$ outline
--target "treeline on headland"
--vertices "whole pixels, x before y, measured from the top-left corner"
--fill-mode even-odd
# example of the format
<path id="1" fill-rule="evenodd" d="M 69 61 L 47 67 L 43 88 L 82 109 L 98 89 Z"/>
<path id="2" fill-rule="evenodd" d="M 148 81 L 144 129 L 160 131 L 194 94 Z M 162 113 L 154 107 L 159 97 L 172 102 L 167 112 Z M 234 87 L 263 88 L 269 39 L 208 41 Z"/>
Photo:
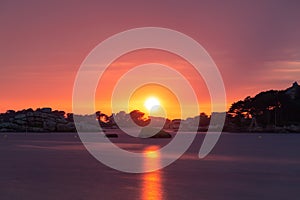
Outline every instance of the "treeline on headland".
<path id="1" fill-rule="evenodd" d="M 297 82 L 294 82 L 293 85 L 285 90 L 271 90 L 260 93 L 253 97 L 247 97 L 243 100 L 233 103 L 227 113 L 227 120 L 225 128 L 235 131 L 243 131 L 266 132 L 296 132 L 300 133 L 300 87 Z"/>
<path id="2" fill-rule="evenodd" d="M 155 127 L 162 127 L 165 129 L 177 130 L 181 126 L 183 130 L 198 129 L 198 131 L 207 131 L 211 117 L 204 113 L 202 113 L 197 116 L 185 119 L 175 119 L 171 120 L 158 117 L 146 117 L 143 112 L 136 110 L 127 113 L 123 111 L 109 116 L 99 111 L 94 114 L 81 116 L 70 113 L 66 113 L 63 111 L 53 110 L 50 108 L 40 108 L 35 110 L 29 109 L 19 111 L 9 110 L 5 113 L 0 113 L 0 132 L 75 132 L 76 128 L 74 122 L 74 116 L 83 119 L 91 119 L 103 128 L 112 128 L 117 129 L 121 126 L 126 127 L 130 127 L 134 124 L 144 127 L 150 124 Z M 233 103 L 226 114 L 225 124 L 223 130 L 229 132 L 296 132 L 300 133 L 300 86 L 295 82 L 291 87 L 284 90 L 271 90 L 260 93 L 253 97 L 247 97 L 243 100 Z M 218 113 L 213 113 L 213 115 L 218 115 Z M 94 129 L 91 125 L 91 131 Z"/>

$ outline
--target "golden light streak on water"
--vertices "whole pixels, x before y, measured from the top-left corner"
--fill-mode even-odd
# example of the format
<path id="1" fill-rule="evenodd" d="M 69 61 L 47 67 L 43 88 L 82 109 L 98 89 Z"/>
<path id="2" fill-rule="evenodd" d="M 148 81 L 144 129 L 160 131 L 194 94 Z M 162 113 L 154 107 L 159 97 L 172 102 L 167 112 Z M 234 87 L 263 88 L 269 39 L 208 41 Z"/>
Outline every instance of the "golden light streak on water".
<path id="1" fill-rule="evenodd" d="M 162 170 L 159 170 L 154 172 L 144 173 L 142 178 L 142 182 L 141 199 L 144 200 L 160 200 L 164 199 L 163 188 Z M 146 155 L 144 164 L 146 168 L 153 167 L 159 167 L 161 163 L 160 161 L 161 157 L 158 153 L 153 150 L 155 150 L 159 148 L 158 146 L 151 146 L 146 149 L 145 150 Z"/>

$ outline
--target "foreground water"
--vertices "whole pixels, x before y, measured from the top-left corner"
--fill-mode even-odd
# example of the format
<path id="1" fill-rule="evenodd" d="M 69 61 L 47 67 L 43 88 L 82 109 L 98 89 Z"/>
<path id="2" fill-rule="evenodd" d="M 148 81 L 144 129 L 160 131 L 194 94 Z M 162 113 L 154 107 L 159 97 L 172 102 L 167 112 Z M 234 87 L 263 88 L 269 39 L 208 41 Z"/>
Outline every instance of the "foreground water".
<path id="1" fill-rule="evenodd" d="M 88 153 L 76 134 L 68 133 L 26 134 L 22 133 L 16 134 L 0 134 L 0 200 L 10 199 L 73 199 L 140 199 L 144 200 L 157 199 L 203 199 L 207 200 L 223 199 L 300 199 L 300 134 L 222 134 L 219 141 L 211 153 L 205 159 L 198 159 L 197 155 L 204 135 L 199 133 L 192 145 L 182 157 L 166 168 L 155 172 L 140 174 L 132 174 L 120 172 L 103 165 Z M 171 139 L 134 139 L 123 136 L 112 140 L 118 145 L 129 150 L 144 150 L 152 146 L 158 147 L 168 143 Z"/>

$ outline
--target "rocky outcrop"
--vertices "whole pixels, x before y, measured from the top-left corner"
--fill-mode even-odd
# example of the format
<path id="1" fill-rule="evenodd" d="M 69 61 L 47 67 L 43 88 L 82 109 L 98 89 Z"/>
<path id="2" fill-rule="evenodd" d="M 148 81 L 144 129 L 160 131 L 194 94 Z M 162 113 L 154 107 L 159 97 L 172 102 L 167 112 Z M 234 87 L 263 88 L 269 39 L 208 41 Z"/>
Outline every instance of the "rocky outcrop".
<path id="1" fill-rule="evenodd" d="M 149 127 L 145 127 L 141 129 L 139 136 L 141 138 L 170 138 L 172 137 L 171 134 L 161 129 Z"/>
<path id="2" fill-rule="evenodd" d="M 11 110 L 7 111 L 6 113 L 0 114 L 0 132 L 75 132 L 76 129 L 72 118 L 71 120 L 72 115 L 68 114 L 66 118 L 65 111 L 54 111 L 50 108 L 42 108 L 35 110 L 29 109 L 16 112 Z"/>
<path id="3" fill-rule="evenodd" d="M 118 134 L 110 133 L 108 133 L 104 135 L 108 138 L 118 138 Z"/>

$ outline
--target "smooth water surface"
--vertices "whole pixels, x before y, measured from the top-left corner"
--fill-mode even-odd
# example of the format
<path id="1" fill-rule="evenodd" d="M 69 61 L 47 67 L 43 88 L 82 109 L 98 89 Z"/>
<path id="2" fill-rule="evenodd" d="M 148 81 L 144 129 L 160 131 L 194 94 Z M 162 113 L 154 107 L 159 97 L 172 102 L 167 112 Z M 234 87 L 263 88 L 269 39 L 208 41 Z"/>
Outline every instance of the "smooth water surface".
<path id="1" fill-rule="evenodd" d="M 88 153 L 75 133 L 46 133 L 41 134 L 9 133 L 0 135 L 0 200 L 23 199 L 37 200 L 44 199 L 130 199 L 155 200 L 166 199 L 201 199 L 205 200 L 226 199 L 300 199 L 300 134 L 233 134 L 223 133 L 219 141 L 212 152 L 205 158 L 200 160 L 197 156 L 204 134 L 198 134 L 193 144 L 181 158 L 162 170 L 154 172 L 141 174 L 132 174 L 120 172 L 103 165 Z M 159 159 L 162 155 L 154 154 L 150 151 L 168 143 L 170 139 L 137 139 L 122 135 L 118 138 L 112 139 L 117 145 L 128 150 L 150 152 L 146 159 L 152 159 L 151 165 L 159 165 Z"/>

